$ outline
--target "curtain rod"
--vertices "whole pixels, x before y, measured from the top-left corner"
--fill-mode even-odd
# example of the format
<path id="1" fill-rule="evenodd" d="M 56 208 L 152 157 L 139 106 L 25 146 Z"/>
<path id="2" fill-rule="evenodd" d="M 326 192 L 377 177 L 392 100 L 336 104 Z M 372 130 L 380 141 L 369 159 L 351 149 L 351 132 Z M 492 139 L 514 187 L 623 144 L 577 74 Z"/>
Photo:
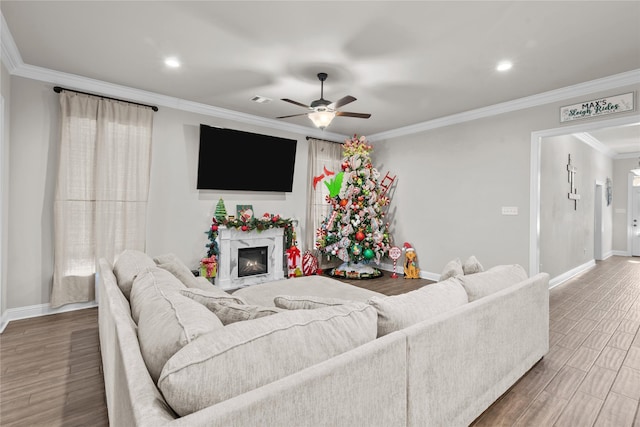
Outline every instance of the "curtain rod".
<path id="1" fill-rule="evenodd" d="M 59 93 L 63 90 L 73 92 L 80 94 L 88 95 L 98 97 L 104 99 L 114 100 L 117 101 L 124 102 L 132 104 L 151 108 L 154 112 L 158 111 L 158 107 L 150 105 L 129 101 L 115 98 L 111 97 L 84 92 L 72 89 L 65 88 L 58 86 L 53 87 L 54 92 Z"/>
<path id="2" fill-rule="evenodd" d="M 318 138 L 311 136 L 307 136 L 306 138 L 307 140 L 311 139 L 315 139 L 320 141 L 324 141 L 326 142 L 342 144 L 342 142 L 334 141 Z"/>

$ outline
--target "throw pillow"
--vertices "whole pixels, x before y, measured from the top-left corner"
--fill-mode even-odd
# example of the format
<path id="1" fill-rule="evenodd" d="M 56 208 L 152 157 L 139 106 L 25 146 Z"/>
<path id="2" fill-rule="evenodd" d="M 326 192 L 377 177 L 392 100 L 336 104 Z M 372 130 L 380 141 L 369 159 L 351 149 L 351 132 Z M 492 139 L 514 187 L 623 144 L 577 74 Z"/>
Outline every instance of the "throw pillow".
<path id="1" fill-rule="evenodd" d="M 118 285 L 125 297 L 129 300 L 133 282 L 138 274 L 150 267 L 155 267 L 153 259 L 143 252 L 135 250 L 125 250 L 119 255 L 114 264 L 113 270 L 116 277 Z"/>
<path id="2" fill-rule="evenodd" d="M 184 285 L 190 288 L 197 288 L 207 290 L 214 285 L 202 278 L 206 283 L 199 282 L 196 277 L 186 265 L 186 264 L 175 255 L 170 253 L 171 254 L 166 254 L 155 257 L 154 260 L 157 266 L 168 271 L 178 278 Z"/>
<path id="3" fill-rule="evenodd" d="M 373 297 L 367 302 L 375 307 L 378 313 L 378 337 L 394 332 L 428 319 L 467 303 L 468 299 L 467 294 L 457 278 L 450 278 L 445 281 L 432 284 L 404 294 L 384 297 Z"/>
<path id="4" fill-rule="evenodd" d="M 440 282 L 456 276 L 463 275 L 464 273 L 460 259 L 456 258 L 446 264 L 442 273 L 440 277 Z"/>
<path id="5" fill-rule="evenodd" d="M 246 304 L 246 302 L 243 298 L 229 294 L 216 286 L 212 286 L 210 290 L 205 291 L 197 288 L 189 288 L 181 290 L 182 295 L 190 298 L 212 310 L 209 306 L 210 303 L 216 303 L 225 302 L 239 304 Z"/>
<path id="6" fill-rule="evenodd" d="M 158 289 L 164 292 L 178 292 L 186 288 L 177 278 L 167 271 L 156 267 L 151 267 L 140 273 L 135 279 L 132 287 L 130 301 L 132 318 L 137 325 L 141 310 L 149 298 L 158 292 Z"/>
<path id="7" fill-rule="evenodd" d="M 470 256 L 464 263 L 462 266 L 463 271 L 465 275 L 473 274 L 478 273 L 484 271 L 482 264 L 477 260 L 475 256 Z"/>
<path id="8" fill-rule="evenodd" d="M 305 309 L 315 309 L 330 306 L 334 306 L 346 304 L 354 302 L 352 301 L 336 298 L 312 296 L 301 296 L 282 295 L 274 297 L 274 303 L 276 307 L 290 310 Z"/>
<path id="9" fill-rule="evenodd" d="M 283 309 L 274 307 L 266 307 L 254 305 L 241 304 L 225 301 L 214 301 L 212 300 L 207 302 L 206 307 L 218 317 L 223 324 L 226 325 L 241 321 L 244 321 L 259 318 L 275 314 L 284 311 Z"/>
<path id="10" fill-rule="evenodd" d="M 184 416 L 273 382 L 374 340 L 376 335 L 376 312 L 374 308 L 362 303 L 351 304 L 312 310 L 294 310 L 244 322 L 238 322 L 200 337 L 177 352 L 165 365 L 158 381 L 158 387 L 167 402 L 178 415 Z"/>
<path id="11" fill-rule="evenodd" d="M 223 327 L 222 322 L 212 313 L 200 304 L 175 292 L 162 290 L 160 286 L 153 286 L 153 293 L 149 293 L 141 309 L 137 331 L 141 354 L 153 381 L 157 381 L 166 362 L 181 348 L 201 335 Z"/>
<path id="12" fill-rule="evenodd" d="M 519 265 L 500 265 L 483 272 L 471 275 L 463 276 L 458 278 L 468 295 L 471 302 L 496 292 L 527 279 L 528 277 L 524 268 Z"/>

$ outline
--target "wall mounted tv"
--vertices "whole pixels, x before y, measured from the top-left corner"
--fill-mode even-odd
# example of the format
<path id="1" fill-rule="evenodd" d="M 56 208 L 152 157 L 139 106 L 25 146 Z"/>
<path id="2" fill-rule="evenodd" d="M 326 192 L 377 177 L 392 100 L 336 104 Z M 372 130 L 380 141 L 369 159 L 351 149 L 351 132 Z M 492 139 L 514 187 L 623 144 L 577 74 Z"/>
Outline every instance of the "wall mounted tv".
<path id="1" fill-rule="evenodd" d="M 206 189 L 251 191 L 291 192 L 293 181 L 297 140 L 283 138 L 209 126 L 201 123 L 197 183 L 197 189 Z"/>

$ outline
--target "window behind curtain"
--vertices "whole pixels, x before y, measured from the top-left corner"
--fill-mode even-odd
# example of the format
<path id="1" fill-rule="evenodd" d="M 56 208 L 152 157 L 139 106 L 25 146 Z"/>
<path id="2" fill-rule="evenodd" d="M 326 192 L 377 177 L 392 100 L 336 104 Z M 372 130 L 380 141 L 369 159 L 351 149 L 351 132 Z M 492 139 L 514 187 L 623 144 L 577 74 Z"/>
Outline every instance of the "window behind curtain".
<path id="1" fill-rule="evenodd" d="M 152 122 L 153 113 L 151 108 L 64 91 L 60 94 L 61 116 L 61 132 L 58 176 L 54 206 L 54 258 L 54 280 L 50 304 L 54 307 L 69 303 L 92 301 L 95 297 L 94 277 L 97 259 L 103 257 L 113 262 L 118 254 L 125 249 L 145 250 L 146 215 L 149 181 Z"/>
<path id="2" fill-rule="evenodd" d="M 309 137 L 308 172 L 308 186 L 309 190 L 307 204 L 306 232 L 305 233 L 305 249 L 315 250 L 316 230 L 330 211 L 330 206 L 325 199 L 329 192 L 324 182 L 318 182 L 314 190 L 313 183 L 315 177 L 318 177 L 325 173 L 325 167 L 328 171 L 336 173 L 341 171 L 342 153 L 342 144 L 310 138 Z M 334 178 L 333 174 L 330 178 Z"/>

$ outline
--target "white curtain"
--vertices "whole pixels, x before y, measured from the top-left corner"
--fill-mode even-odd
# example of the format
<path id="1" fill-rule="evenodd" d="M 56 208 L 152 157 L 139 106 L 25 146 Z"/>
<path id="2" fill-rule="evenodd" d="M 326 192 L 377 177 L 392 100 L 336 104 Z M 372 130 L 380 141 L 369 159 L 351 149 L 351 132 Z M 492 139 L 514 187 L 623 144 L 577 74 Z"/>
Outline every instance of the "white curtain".
<path id="1" fill-rule="evenodd" d="M 309 138 L 308 167 L 308 188 L 310 188 L 307 204 L 305 240 L 305 249 L 315 250 L 316 230 L 320 225 L 322 221 L 328 214 L 330 210 L 330 206 L 325 199 L 329 192 L 324 182 L 320 181 L 317 182 L 314 190 L 314 179 L 323 179 L 322 175 L 326 175 L 325 169 L 330 172 L 336 173 L 341 171 L 342 155 L 342 144 L 313 138 Z M 336 175 L 332 175 L 328 178 L 332 178 Z"/>
<path id="2" fill-rule="evenodd" d="M 92 301 L 95 297 L 94 279 L 97 260 L 103 257 L 113 262 L 116 255 L 125 249 L 145 250 L 146 215 L 150 170 L 152 121 L 153 112 L 151 108 L 92 96 L 63 91 L 60 95 L 61 113 L 61 135 L 57 185 L 54 206 L 54 273 L 51 306 L 56 307 L 70 303 Z"/>

